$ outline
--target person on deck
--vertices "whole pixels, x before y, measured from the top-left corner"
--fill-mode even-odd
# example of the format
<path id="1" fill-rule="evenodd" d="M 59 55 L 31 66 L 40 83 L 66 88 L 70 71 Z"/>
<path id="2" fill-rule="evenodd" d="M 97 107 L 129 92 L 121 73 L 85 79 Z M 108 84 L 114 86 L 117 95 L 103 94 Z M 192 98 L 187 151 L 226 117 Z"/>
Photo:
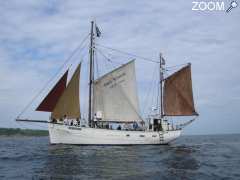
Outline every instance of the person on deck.
<path id="1" fill-rule="evenodd" d="M 67 117 L 68 116 L 64 115 L 63 120 L 64 125 L 67 125 L 68 124 Z"/>
<path id="2" fill-rule="evenodd" d="M 121 130 L 121 126 L 120 124 L 117 128 L 117 130 Z"/>
<path id="3" fill-rule="evenodd" d="M 93 118 L 94 123 L 94 127 L 97 127 L 98 122 L 97 124 L 98 121 L 96 113 L 94 115 L 94 120 Z"/>
<path id="4" fill-rule="evenodd" d="M 51 121 L 53 123 L 57 123 L 57 120 L 54 118 L 52 118 Z"/>
<path id="5" fill-rule="evenodd" d="M 80 126 L 80 122 L 79 118 L 76 118 L 77 124 L 79 126 Z"/>
<path id="6" fill-rule="evenodd" d="M 76 126 L 78 125 L 77 119 L 76 121 L 74 118 L 73 123 L 73 125 Z"/>
<path id="7" fill-rule="evenodd" d="M 138 125 L 135 121 L 133 124 L 133 129 L 136 130 L 137 130 L 138 126 Z"/>

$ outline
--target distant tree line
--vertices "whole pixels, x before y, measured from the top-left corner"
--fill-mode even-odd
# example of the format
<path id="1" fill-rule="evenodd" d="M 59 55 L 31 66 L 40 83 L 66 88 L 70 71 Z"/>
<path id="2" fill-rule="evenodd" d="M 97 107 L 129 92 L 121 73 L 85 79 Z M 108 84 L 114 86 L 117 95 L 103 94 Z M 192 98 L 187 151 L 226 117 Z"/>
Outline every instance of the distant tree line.
<path id="1" fill-rule="evenodd" d="M 48 136 L 48 134 L 49 134 L 47 130 L 40 130 L 28 129 L 12 128 L 0 128 L 0 135 L 4 135 L 8 136 L 15 135 L 32 136 Z"/>

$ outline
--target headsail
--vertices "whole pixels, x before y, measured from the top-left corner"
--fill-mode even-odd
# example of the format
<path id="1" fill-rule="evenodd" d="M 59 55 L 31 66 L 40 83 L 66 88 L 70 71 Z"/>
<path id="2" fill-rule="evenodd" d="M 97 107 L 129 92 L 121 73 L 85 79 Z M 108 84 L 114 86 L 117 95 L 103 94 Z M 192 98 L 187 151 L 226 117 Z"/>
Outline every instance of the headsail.
<path id="1" fill-rule="evenodd" d="M 133 60 L 128 63 L 123 65 L 109 73 L 101 77 L 94 82 L 94 113 L 97 114 L 101 112 L 103 121 L 126 122 L 130 122 L 142 120 L 139 114 L 139 105 L 137 93 L 137 89 L 135 71 L 135 65 Z"/>
<path id="2" fill-rule="evenodd" d="M 81 64 L 79 64 L 66 88 L 56 105 L 52 113 L 52 118 L 62 118 L 65 114 L 67 117 L 68 118 L 79 118 L 80 116 L 79 90 L 80 72 Z"/>
<path id="3" fill-rule="evenodd" d="M 52 112 L 57 103 L 57 102 L 64 91 L 66 87 L 68 71 L 68 69 L 65 73 L 52 89 L 40 104 L 36 109 L 36 111 L 39 111 Z"/>
<path id="4" fill-rule="evenodd" d="M 163 99 L 164 111 L 164 115 L 169 116 L 185 116 L 198 115 L 196 111 L 195 110 L 193 98 L 192 86 L 191 71 L 191 65 L 189 64 L 173 74 L 166 79 L 165 80 L 164 84 Z"/>

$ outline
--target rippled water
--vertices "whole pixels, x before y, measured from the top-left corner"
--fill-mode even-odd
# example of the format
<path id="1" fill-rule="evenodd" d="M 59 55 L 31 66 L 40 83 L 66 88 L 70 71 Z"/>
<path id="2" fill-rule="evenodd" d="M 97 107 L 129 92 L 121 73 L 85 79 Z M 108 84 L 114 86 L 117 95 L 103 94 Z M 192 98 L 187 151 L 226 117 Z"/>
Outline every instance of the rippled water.
<path id="1" fill-rule="evenodd" d="M 217 136 L 184 136 L 174 143 L 168 146 L 81 146 L 59 145 L 49 145 L 48 137 L 13 137 L 0 136 L 0 179 L 139 179 L 205 179 L 240 179 L 240 135 L 219 135 Z"/>

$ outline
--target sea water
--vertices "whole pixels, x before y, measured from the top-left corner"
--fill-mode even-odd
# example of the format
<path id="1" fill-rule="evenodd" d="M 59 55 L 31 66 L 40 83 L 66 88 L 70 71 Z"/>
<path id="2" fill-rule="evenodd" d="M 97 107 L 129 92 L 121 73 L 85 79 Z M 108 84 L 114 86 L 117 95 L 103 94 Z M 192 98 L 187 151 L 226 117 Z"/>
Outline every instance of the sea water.
<path id="1" fill-rule="evenodd" d="M 136 179 L 140 180 L 145 179 L 187 179 L 201 179 L 205 180 L 212 179 L 240 179 L 240 134 L 234 135 L 185 136 L 183 136 L 169 145 L 157 145 L 153 146 L 149 145 L 125 146 L 87 146 L 65 145 L 50 145 L 47 136 L 38 137 L 34 136 L 27 137 L 25 136 L 0 136 L 0 179 L 54 179 Z"/>

